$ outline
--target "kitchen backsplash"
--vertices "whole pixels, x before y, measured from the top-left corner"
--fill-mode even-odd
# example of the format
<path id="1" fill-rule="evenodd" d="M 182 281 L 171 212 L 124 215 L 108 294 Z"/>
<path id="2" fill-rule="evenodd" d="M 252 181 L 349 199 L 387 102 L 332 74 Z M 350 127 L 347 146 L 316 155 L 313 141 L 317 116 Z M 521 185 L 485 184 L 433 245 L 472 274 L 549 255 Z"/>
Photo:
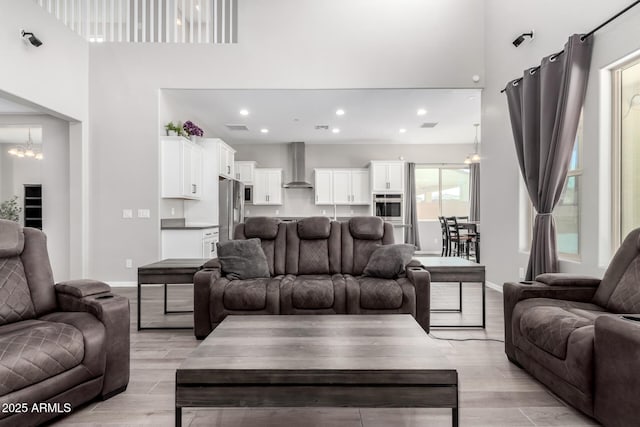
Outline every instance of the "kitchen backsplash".
<path id="1" fill-rule="evenodd" d="M 280 216 L 289 217 L 312 216 L 323 216 L 334 217 L 334 205 L 315 205 L 315 194 L 313 189 L 283 189 L 283 205 L 279 206 L 254 205 L 248 204 L 245 205 L 245 216 Z M 351 216 L 365 216 L 371 214 L 371 208 L 368 204 L 367 206 L 336 206 L 335 214 L 340 217 Z"/>

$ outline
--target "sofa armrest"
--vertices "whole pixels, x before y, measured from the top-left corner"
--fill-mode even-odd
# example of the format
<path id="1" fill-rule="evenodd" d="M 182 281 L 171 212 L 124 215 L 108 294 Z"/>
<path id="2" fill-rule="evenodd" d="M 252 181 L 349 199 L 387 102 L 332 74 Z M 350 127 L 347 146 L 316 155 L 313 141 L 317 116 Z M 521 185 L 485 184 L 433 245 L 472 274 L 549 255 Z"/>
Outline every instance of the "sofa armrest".
<path id="1" fill-rule="evenodd" d="M 593 277 L 563 273 L 546 273 L 538 275 L 535 279 L 535 281 L 551 286 L 561 286 L 590 287 L 599 286 L 601 279 Z"/>
<path id="2" fill-rule="evenodd" d="M 596 418 L 606 426 L 624 426 L 637 425 L 640 411 L 640 375 L 640 322 L 609 316 L 601 316 L 596 319 L 595 326 L 594 352 L 595 358 L 595 379 L 594 414 Z"/>
<path id="3" fill-rule="evenodd" d="M 106 363 L 103 386 L 101 397 L 106 398 L 126 389 L 129 379 L 130 335 L 130 313 L 129 300 L 124 297 L 112 294 L 110 286 L 102 282 L 90 280 L 78 280 L 58 283 L 55 287 L 58 305 L 61 311 L 88 312 L 97 318 L 105 326 L 106 340 Z"/>
<path id="4" fill-rule="evenodd" d="M 219 267 L 215 268 L 205 268 L 197 272 L 194 276 L 194 335 L 199 339 L 205 338 L 212 330 L 210 307 L 210 301 L 211 287 L 215 281 L 220 277 L 221 271 Z M 212 265 L 212 259 L 207 264 Z"/>
<path id="5" fill-rule="evenodd" d="M 425 332 L 429 334 L 430 326 L 430 274 L 427 270 L 420 266 L 407 266 L 406 271 L 407 277 L 414 286 L 416 295 L 416 319 Z"/>
<path id="6" fill-rule="evenodd" d="M 598 286 L 564 286 L 556 285 L 552 286 L 539 282 L 533 282 L 529 284 L 509 282 L 503 285 L 503 296 L 505 339 L 505 351 L 509 359 L 515 362 L 515 350 L 513 346 L 512 327 L 512 315 L 515 305 L 522 300 L 533 298 L 545 298 L 585 302 L 591 302 Z"/>

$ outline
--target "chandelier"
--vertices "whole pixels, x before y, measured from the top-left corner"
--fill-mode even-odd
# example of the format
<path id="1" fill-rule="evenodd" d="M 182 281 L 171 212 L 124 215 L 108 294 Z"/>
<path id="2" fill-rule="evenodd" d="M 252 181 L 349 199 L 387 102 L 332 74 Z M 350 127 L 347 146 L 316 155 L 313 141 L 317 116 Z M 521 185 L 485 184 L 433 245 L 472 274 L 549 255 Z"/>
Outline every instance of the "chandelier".
<path id="1" fill-rule="evenodd" d="M 34 145 L 31 136 L 30 129 L 29 127 L 28 134 L 28 139 L 25 144 L 11 147 L 8 151 L 8 153 L 14 156 L 21 158 L 34 158 L 38 160 L 42 160 L 43 156 L 42 151 L 34 148 Z"/>
<path id="2" fill-rule="evenodd" d="M 479 163 L 480 161 L 480 156 L 478 153 L 478 128 L 480 125 L 478 122 L 473 125 L 475 128 L 474 149 L 474 153 L 469 155 L 465 158 L 464 163 L 465 164 Z"/>

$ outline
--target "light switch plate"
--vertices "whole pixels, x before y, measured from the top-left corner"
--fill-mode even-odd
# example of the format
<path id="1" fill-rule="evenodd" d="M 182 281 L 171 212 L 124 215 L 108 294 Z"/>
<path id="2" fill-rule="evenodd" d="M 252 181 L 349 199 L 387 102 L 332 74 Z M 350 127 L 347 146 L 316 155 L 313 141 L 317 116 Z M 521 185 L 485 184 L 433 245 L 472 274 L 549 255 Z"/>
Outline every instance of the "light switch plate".
<path id="1" fill-rule="evenodd" d="M 150 210 L 148 209 L 138 209 L 137 214 L 138 218 L 150 218 Z"/>
<path id="2" fill-rule="evenodd" d="M 133 210 L 131 209 L 123 209 L 122 212 L 122 218 L 129 219 L 133 218 Z"/>
<path id="3" fill-rule="evenodd" d="M 132 259 L 126 259 L 125 262 L 125 267 L 128 268 L 132 268 L 133 266 Z"/>

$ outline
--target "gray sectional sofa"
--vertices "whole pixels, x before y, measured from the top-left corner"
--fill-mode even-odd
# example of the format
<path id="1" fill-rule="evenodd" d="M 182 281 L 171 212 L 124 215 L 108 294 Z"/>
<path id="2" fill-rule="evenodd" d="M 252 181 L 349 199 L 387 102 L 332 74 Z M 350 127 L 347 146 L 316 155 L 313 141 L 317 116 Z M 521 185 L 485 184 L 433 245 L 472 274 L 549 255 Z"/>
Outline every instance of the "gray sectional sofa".
<path id="1" fill-rule="evenodd" d="M 0 426 L 35 426 L 75 409 L 79 405 L 97 398 L 105 399 L 126 389 L 129 379 L 130 324 L 128 299 L 111 294 L 108 284 L 87 280 L 77 280 L 54 284 L 44 233 L 37 229 L 20 227 L 16 222 L 0 220 L 0 407 Z M 51 405 L 42 409 L 43 404 Z"/>
<path id="2" fill-rule="evenodd" d="M 584 413 L 595 418 L 606 426 L 640 426 L 640 321 L 628 320 L 621 316 L 628 314 L 640 319 L 640 228 L 629 234 L 613 258 L 602 280 L 588 277 L 563 274 L 545 274 L 538 276 L 533 283 L 505 283 L 504 288 L 505 350 L 509 359 L 522 367 L 566 401 Z"/>
<path id="3" fill-rule="evenodd" d="M 194 276 L 194 331 L 197 338 L 204 338 L 228 315 L 277 314 L 368 314 L 395 313 L 412 314 L 425 331 L 429 331 L 430 274 L 416 262 L 410 263 L 402 276 L 391 279 L 363 276 L 363 271 L 372 253 L 380 245 L 393 244 L 393 226 L 377 217 L 357 217 L 345 222 L 332 221 L 324 217 L 313 217 L 289 223 L 266 217 L 254 217 L 237 226 L 234 232 L 234 239 L 259 238 L 269 265 L 270 278 L 231 280 L 223 275 L 216 258 Z"/>

